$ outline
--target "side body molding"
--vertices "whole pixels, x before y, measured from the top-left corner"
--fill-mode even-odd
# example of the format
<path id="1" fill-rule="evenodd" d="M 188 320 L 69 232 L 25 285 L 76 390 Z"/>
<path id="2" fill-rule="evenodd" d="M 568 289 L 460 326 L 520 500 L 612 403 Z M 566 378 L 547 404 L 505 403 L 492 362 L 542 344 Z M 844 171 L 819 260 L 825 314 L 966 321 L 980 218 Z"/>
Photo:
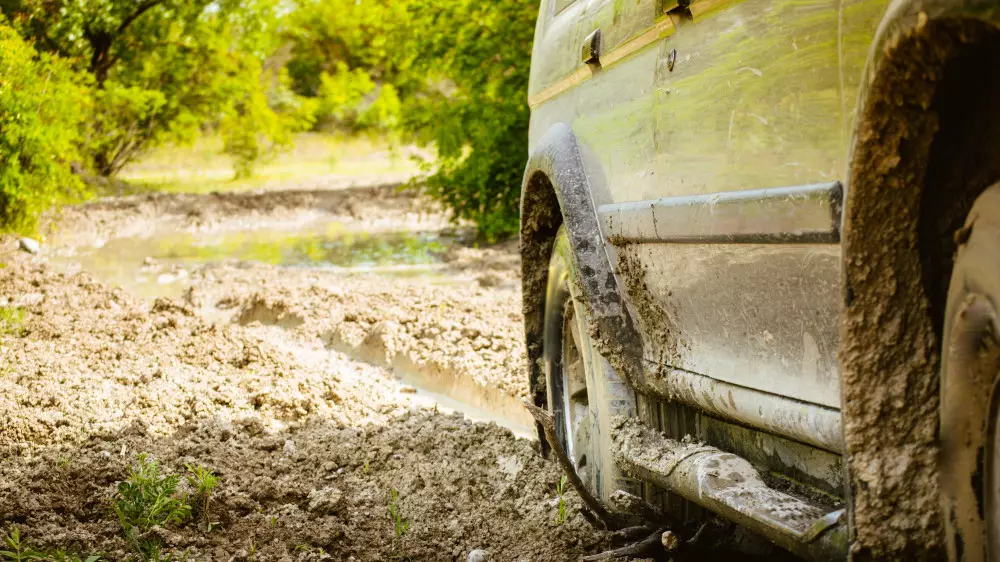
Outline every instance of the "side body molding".
<path id="1" fill-rule="evenodd" d="M 564 123 L 554 124 L 534 147 L 529 157 L 522 186 L 520 239 L 522 255 L 522 281 L 529 374 L 533 399 L 542 406 L 545 400 L 545 375 L 542 360 L 542 341 L 544 300 L 552 242 L 560 225 L 565 224 L 582 281 L 581 290 L 599 351 L 616 369 L 625 380 L 634 386 L 641 387 L 643 382 L 642 343 L 638 332 L 624 302 L 601 236 L 599 217 L 590 193 L 590 183 L 580 147 L 570 127 Z"/>

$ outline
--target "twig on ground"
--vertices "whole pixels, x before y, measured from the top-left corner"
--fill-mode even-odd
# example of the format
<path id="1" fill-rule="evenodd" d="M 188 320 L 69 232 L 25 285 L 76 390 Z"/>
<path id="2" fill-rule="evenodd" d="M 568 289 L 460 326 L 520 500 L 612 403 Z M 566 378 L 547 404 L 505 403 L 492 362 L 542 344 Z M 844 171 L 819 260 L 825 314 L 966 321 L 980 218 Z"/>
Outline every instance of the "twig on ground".
<path id="1" fill-rule="evenodd" d="M 655 529 L 653 527 L 645 525 L 638 526 L 628 527 L 613 532 L 613 540 L 635 540 L 646 536 Z"/>
<path id="2" fill-rule="evenodd" d="M 587 507 L 598 519 L 603 526 L 610 530 L 616 530 L 625 526 L 624 519 L 608 511 L 602 503 L 591 494 L 577 474 L 574 465 L 559 442 L 556 435 L 554 417 L 551 413 L 536 406 L 528 401 L 523 401 L 526 407 L 533 417 L 542 427 L 546 438 L 556 458 L 567 477 L 568 481 L 572 485 Z"/>
<path id="3" fill-rule="evenodd" d="M 655 530 L 643 540 L 620 548 L 589 556 L 584 557 L 580 560 L 584 562 L 596 562 L 621 557 L 638 556 L 651 553 L 658 550 L 662 550 L 661 537 L 666 528 L 661 527 Z"/>

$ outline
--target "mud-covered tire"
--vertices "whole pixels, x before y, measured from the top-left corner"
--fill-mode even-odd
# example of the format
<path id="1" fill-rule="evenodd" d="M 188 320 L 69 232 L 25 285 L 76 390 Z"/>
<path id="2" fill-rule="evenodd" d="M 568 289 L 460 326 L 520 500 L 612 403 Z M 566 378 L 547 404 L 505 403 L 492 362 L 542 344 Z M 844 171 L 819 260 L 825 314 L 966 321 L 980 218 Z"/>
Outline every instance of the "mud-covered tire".
<path id="1" fill-rule="evenodd" d="M 629 415 L 634 409 L 634 396 L 630 388 L 620 380 L 607 360 L 598 353 L 590 336 L 585 308 L 579 297 L 581 293 L 579 278 L 568 237 L 563 226 L 558 232 L 553 248 L 549 266 L 544 315 L 543 346 L 548 406 L 555 416 L 559 441 L 576 464 L 578 474 L 596 497 L 606 500 L 617 489 L 634 489 L 634 484 L 618 470 L 611 456 L 610 447 L 610 420 L 617 415 Z M 577 368 L 567 368 L 567 363 L 574 364 Z M 576 384 L 566 384 L 568 379 Z"/>
<path id="2" fill-rule="evenodd" d="M 1000 560 L 1000 417 L 998 383 L 1000 379 L 1000 236 L 1000 183 L 985 191 L 976 201 L 963 228 L 955 237 L 959 245 L 948 294 L 942 343 L 940 425 L 941 450 L 940 465 L 940 483 L 949 560 Z"/>

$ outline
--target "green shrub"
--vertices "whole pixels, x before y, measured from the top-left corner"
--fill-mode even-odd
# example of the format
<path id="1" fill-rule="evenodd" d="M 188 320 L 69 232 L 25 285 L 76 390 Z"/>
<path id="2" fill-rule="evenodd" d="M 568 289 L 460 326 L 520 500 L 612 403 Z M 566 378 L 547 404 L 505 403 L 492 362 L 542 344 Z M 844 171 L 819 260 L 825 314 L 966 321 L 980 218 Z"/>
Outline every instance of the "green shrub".
<path id="1" fill-rule="evenodd" d="M 0 19 L 0 227 L 27 234 L 35 230 L 40 213 L 51 205 L 80 198 L 86 191 L 82 181 L 70 170 L 70 163 L 80 158 L 77 150 L 81 119 L 91 113 L 89 89 L 82 75 L 75 73 L 69 64 L 55 56 L 38 52 Z"/>
<path id="2" fill-rule="evenodd" d="M 527 150 L 529 112 L 526 102 L 531 51 L 538 0 L 399 0 L 389 3 L 348 0 L 303 0 L 290 18 L 292 57 L 288 65 L 293 90 L 321 100 L 321 113 L 355 125 L 357 129 L 394 130 L 410 140 L 436 147 L 439 158 L 424 184 L 428 193 L 454 211 L 455 220 L 474 220 L 482 237 L 491 241 L 517 233 L 519 222 L 519 193 Z"/>
<path id="3" fill-rule="evenodd" d="M 184 522 L 191 516 L 192 508 L 185 498 L 178 495 L 178 486 L 181 480 L 180 475 L 163 475 L 158 462 L 140 454 L 137 460 L 130 469 L 128 478 L 117 485 L 117 492 L 113 500 L 113 507 L 128 541 L 145 558 L 158 557 L 163 545 L 158 537 L 149 537 L 145 534 L 154 527 Z"/>
<path id="4" fill-rule="evenodd" d="M 473 0 L 411 0 L 411 35 L 417 44 L 413 50 L 421 54 L 413 61 L 413 71 L 438 79 L 440 86 L 419 97 L 404 114 L 408 116 L 404 126 L 422 140 L 436 144 L 440 165 L 426 183 L 428 192 L 454 210 L 457 219 L 468 219 L 476 222 L 481 236 L 492 241 L 515 234 L 518 230 L 520 185 L 527 156 L 529 111 L 527 105 L 527 88 L 535 20 L 538 12 L 538 0 L 504 0 L 496 2 Z M 436 9 L 426 9 L 429 4 L 436 4 Z"/>

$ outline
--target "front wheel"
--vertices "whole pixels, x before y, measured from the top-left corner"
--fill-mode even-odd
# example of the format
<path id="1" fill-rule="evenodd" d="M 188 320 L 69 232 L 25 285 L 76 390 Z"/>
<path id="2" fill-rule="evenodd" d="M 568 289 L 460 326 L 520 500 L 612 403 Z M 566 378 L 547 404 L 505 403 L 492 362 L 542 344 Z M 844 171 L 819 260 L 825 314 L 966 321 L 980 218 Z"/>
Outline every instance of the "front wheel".
<path id="1" fill-rule="evenodd" d="M 634 486 L 616 467 L 610 453 L 610 420 L 617 415 L 634 415 L 634 395 L 626 384 L 620 381 L 611 365 L 597 352 L 589 333 L 586 310 L 580 298 L 580 283 L 566 230 L 561 227 L 555 240 L 549 266 L 544 317 L 543 348 L 549 409 L 554 414 L 557 439 L 572 461 L 579 476 L 595 496 L 605 501 L 617 489 L 633 490 Z"/>
<path id="2" fill-rule="evenodd" d="M 977 199 L 962 230 L 957 236 L 959 247 L 950 284 L 945 316 L 941 371 L 940 436 L 941 440 L 940 478 L 949 560 L 1000 561 L 1000 396 L 1000 245 L 1000 183 L 988 189 Z"/>

